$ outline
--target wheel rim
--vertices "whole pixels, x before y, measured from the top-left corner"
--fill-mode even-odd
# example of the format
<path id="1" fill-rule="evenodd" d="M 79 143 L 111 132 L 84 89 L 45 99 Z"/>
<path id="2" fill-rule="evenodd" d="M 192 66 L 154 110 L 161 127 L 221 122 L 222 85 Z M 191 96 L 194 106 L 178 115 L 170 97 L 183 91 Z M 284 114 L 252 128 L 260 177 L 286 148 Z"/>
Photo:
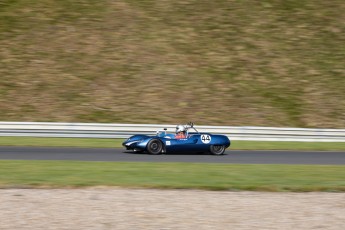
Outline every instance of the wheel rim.
<path id="1" fill-rule="evenodd" d="M 155 141 L 153 144 L 152 142 L 151 148 L 153 151 L 157 151 L 158 147 L 158 145 Z"/>
<path id="2" fill-rule="evenodd" d="M 156 141 L 152 141 L 148 147 L 148 151 L 152 154 L 157 154 L 161 152 L 162 148 L 161 143 L 160 145 L 159 141 L 155 140 Z"/>
<path id="3" fill-rule="evenodd" d="M 212 153 L 218 155 L 223 153 L 225 149 L 224 146 L 220 145 L 215 145 L 217 146 L 212 146 L 211 149 L 212 149 Z"/>

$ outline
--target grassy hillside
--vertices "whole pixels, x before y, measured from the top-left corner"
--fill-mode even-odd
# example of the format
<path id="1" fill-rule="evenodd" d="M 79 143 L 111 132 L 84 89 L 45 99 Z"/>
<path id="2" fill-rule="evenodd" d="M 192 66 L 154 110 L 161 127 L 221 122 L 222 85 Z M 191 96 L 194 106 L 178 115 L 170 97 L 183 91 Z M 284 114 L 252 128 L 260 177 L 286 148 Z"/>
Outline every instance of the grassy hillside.
<path id="1" fill-rule="evenodd" d="M 245 0 L 241 1 L 231 0 L 200 1 L 190 0 L 158 1 L 147 0 L 77 0 L 0 0 L 0 121 L 55 121 L 133 123 L 177 123 L 191 121 L 201 125 L 247 125 L 270 126 L 321 127 L 345 128 L 345 4 L 343 0 L 324 1 L 320 0 L 267 0 L 263 1 Z"/>

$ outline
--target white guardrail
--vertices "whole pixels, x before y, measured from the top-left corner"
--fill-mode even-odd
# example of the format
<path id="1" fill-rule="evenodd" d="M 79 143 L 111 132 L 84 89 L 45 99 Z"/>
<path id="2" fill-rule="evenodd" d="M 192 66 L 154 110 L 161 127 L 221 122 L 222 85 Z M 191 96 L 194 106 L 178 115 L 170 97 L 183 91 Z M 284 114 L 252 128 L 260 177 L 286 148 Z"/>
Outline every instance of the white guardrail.
<path id="1" fill-rule="evenodd" d="M 137 134 L 155 134 L 157 130 L 162 130 L 167 127 L 169 133 L 175 131 L 175 125 L 132 124 L 116 124 L 94 123 L 64 123 L 42 122 L 0 122 L 0 136 L 8 136 L 47 137 L 64 137 L 87 138 L 127 138 L 132 135 Z M 223 134 L 228 136 L 232 140 L 244 140 L 267 141 L 291 141 L 314 142 L 345 142 L 345 129 L 317 129 L 295 128 L 256 127 L 215 126 L 200 126 L 196 125 L 195 128 L 200 132 L 207 132 L 215 134 Z"/>

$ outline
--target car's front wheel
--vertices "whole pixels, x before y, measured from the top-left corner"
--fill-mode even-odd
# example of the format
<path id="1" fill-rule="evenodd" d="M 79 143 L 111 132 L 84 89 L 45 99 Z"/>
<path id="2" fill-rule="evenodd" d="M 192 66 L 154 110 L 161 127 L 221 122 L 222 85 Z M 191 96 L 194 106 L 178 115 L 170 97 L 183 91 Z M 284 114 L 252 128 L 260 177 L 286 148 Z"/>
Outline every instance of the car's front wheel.
<path id="1" fill-rule="evenodd" d="M 148 153 L 155 155 L 159 154 L 161 153 L 163 149 L 163 145 L 161 141 L 157 139 L 152 139 L 152 141 L 151 139 L 147 145 L 147 149 Z"/>
<path id="2" fill-rule="evenodd" d="M 221 155 L 223 154 L 225 150 L 225 146 L 221 145 L 211 145 L 210 148 L 210 152 L 214 155 Z"/>

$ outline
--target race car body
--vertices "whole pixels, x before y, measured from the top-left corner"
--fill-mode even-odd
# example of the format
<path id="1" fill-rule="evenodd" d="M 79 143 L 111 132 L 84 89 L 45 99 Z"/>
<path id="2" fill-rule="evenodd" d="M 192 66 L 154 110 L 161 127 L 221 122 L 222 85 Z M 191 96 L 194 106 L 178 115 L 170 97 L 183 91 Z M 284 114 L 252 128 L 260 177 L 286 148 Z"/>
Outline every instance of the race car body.
<path id="1" fill-rule="evenodd" d="M 165 154 L 181 152 L 192 153 L 198 152 L 203 153 L 210 153 L 216 155 L 222 155 L 226 148 L 230 147 L 230 141 L 228 137 L 224 135 L 216 135 L 208 133 L 200 133 L 193 127 L 193 123 L 190 123 L 184 127 L 187 129 L 186 137 L 181 139 L 176 139 L 174 134 L 170 134 L 166 132 L 166 128 L 164 131 L 157 131 L 157 135 L 136 135 L 132 136 L 123 142 L 123 146 L 128 150 L 132 150 L 136 152 L 147 152 L 151 154 L 156 154 L 167 153 Z M 192 127 L 196 132 L 188 132 Z"/>

